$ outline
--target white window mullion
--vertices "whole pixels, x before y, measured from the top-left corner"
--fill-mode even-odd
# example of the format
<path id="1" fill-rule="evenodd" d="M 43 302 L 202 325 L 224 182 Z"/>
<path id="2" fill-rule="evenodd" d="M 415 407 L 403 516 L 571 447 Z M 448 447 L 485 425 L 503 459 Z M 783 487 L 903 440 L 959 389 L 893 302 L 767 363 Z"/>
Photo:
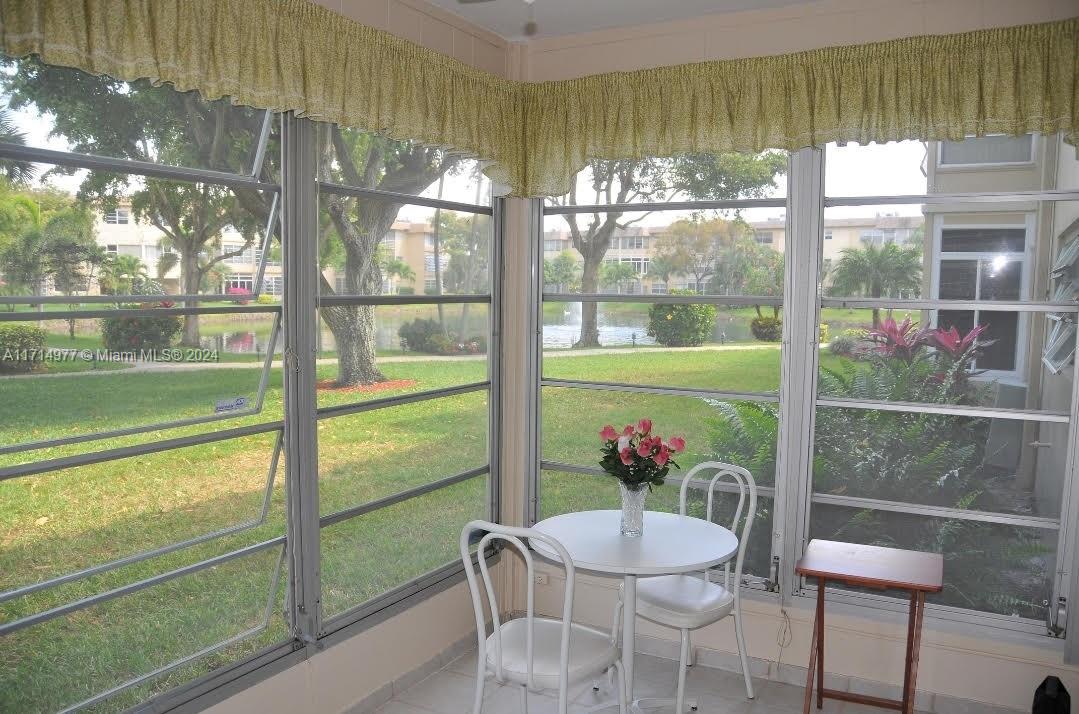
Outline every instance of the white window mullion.
<path id="1" fill-rule="evenodd" d="M 777 451 L 777 483 L 772 553 L 780 558 L 779 574 L 783 601 L 788 602 L 798 588 L 793 567 L 802 550 L 808 522 L 809 496 L 812 484 L 813 429 L 819 347 L 820 274 L 822 259 L 824 172 L 824 151 L 808 147 L 791 154 L 787 223 L 786 265 L 784 295 L 782 374 L 780 389 L 780 418 Z"/>

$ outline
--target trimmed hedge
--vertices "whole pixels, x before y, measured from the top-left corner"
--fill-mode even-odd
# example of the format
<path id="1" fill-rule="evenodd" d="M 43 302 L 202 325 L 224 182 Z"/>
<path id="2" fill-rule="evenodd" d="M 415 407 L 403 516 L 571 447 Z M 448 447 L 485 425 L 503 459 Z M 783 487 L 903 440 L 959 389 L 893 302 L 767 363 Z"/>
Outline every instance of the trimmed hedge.
<path id="1" fill-rule="evenodd" d="M 43 365 L 46 347 L 47 332 L 43 329 L 30 325 L 0 325 L 0 372 L 17 373 L 25 373 L 33 371 Z"/>
<path id="2" fill-rule="evenodd" d="M 180 317 L 172 315 L 132 317 L 110 317 L 101 320 L 102 337 L 106 348 L 113 351 L 126 352 L 146 350 L 160 350 L 169 348 L 182 329 L 182 322 Z"/>
<path id="3" fill-rule="evenodd" d="M 700 346 L 711 337 L 716 323 L 717 311 L 715 306 L 706 304 L 654 304 L 649 311 L 649 322 L 647 334 L 655 338 L 658 344 L 673 347 Z M 684 291 L 672 291 L 672 294 L 680 294 Z"/>
<path id="4" fill-rule="evenodd" d="M 782 319 L 770 317 L 757 317 L 751 323 L 751 331 L 755 338 L 761 341 L 770 342 L 778 342 L 782 340 Z"/>

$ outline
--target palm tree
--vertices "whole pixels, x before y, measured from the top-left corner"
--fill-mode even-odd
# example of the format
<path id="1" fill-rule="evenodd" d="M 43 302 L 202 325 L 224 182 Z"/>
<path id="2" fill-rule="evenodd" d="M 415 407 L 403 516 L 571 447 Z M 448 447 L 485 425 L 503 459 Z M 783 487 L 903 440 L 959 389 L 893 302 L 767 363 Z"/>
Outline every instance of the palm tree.
<path id="1" fill-rule="evenodd" d="M 32 162 L 3 159 L 0 163 L 0 174 L 7 178 L 10 182 L 18 184 L 29 182 L 34 176 L 36 171 Z M 8 109 L 0 109 L 0 142 L 21 145 L 25 145 L 25 135 L 17 129 Z"/>
<path id="2" fill-rule="evenodd" d="M 149 278 L 146 266 L 138 257 L 130 255 L 117 255 L 107 260 L 102 268 L 100 280 L 108 286 L 114 294 L 132 294 L 133 288 L 140 282 Z"/>
<path id="3" fill-rule="evenodd" d="M 669 293 L 671 278 L 680 272 L 677 262 L 668 257 L 660 255 L 652 258 L 649 264 L 648 271 L 649 275 L 662 281 Z"/>
<path id="4" fill-rule="evenodd" d="M 832 284 L 830 289 L 831 295 L 879 298 L 900 298 L 903 292 L 917 291 L 921 285 L 922 265 L 921 249 L 917 246 L 901 247 L 892 242 L 881 246 L 868 244 L 861 248 L 848 248 L 843 251 L 839 260 L 832 271 Z M 872 313 L 874 328 L 880 326 L 880 309 L 874 306 Z"/>

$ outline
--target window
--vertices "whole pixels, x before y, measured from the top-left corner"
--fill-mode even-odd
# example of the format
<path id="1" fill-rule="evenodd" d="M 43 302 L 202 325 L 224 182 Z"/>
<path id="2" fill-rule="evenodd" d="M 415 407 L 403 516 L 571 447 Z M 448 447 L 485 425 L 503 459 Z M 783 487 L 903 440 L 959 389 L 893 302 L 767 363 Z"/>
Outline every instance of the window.
<path id="1" fill-rule="evenodd" d="M 543 209 L 548 232 L 576 220 L 586 238 L 590 222 L 604 223 L 607 209 L 621 221 L 636 220 L 653 236 L 646 279 L 603 282 L 603 274 L 629 273 L 635 257 L 604 250 L 597 280 L 570 293 L 545 290 L 535 316 L 541 342 L 534 519 L 569 510 L 617 506 L 617 493 L 592 484 L 599 438 L 585 429 L 566 430 L 585 410 L 598 431 L 606 422 L 619 428 L 647 415 L 662 434 L 683 432 L 690 445 L 672 482 L 701 459 L 720 458 L 746 465 L 762 486 L 763 518 L 781 539 L 753 528 L 748 569 L 756 577 L 775 572 L 786 602 L 815 596 L 815 584 L 794 577 L 793 565 L 808 538 L 827 538 L 943 552 L 946 590 L 931 598 L 930 615 L 1037 638 L 1059 632 L 1052 605 L 1070 589 L 1064 560 L 1076 545 L 1063 520 L 1070 511 L 1068 444 L 1074 442 L 1073 366 L 1079 305 L 1072 290 L 1073 240 L 1079 203 L 1053 194 L 1035 194 L 1027 204 L 998 203 L 992 195 L 992 182 L 969 171 L 955 172 L 947 191 L 931 191 L 925 171 L 926 145 L 919 141 L 876 146 L 828 146 L 824 151 L 824 186 L 791 184 L 793 207 L 824 190 L 824 215 L 792 215 L 780 238 L 768 203 L 752 205 L 765 216 L 743 216 L 754 231 L 723 236 L 761 264 L 755 270 L 725 271 L 728 256 L 712 252 L 710 240 L 669 275 L 664 261 L 688 250 L 695 236 L 719 233 L 722 216 L 632 212 L 632 206 L 597 204 L 576 215 L 582 200 L 555 199 Z M 652 319 L 686 300 L 665 294 L 667 289 L 696 288 L 695 308 L 714 308 L 714 320 L 693 352 L 671 342 Z M 858 608 L 904 609 L 886 594 L 849 588 L 828 595 Z M 649 496 L 649 508 L 673 510 L 677 502 L 664 485 Z M 816 173 L 814 149 L 795 155 L 795 176 Z M 1073 151 L 1063 150 L 1057 176 L 1079 176 Z M 898 198 L 935 193 L 930 201 L 905 205 Z M 771 285 L 744 278 L 746 274 L 779 277 Z M 604 348 L 584 358 L 573 358 L 574 348 Z M 757 242 L 758 232 L 772 232 L 773 246 Z M 812 427 L 783 430 L 786 418 Z M 754 349 L 724 350 L 718 346 L 741 343 Z M 863 195 L 889 199 L 869 206 Z M 783 280 L 792 265 L 805 266 Z"/>
<path id="2" fill-rule="evenodd" d="M 811 498 L 801 506 L 798 538 L 827 538 L 935 551 L 945 554 L 945 591 L 929 598 L 933 615 L 1042 636 L 1067 582 L 1056 575 L 1067 544 L 1060 538 L 1067 472 L 1062 444 L 1073 438 L 1071 391 L 1069 359 L 1076 338 L 1050 302 L 1049 275 L 1036 276 L 1036 266 L 1050 266 L 1061 229 L 1076 213 L 1076 205 L 1063 201 L 1019 205 L 946 196 L 925 203 L 865 205 L 860 183 L 885 175 L 890 179 L 877 182 L 877 196 L 992 192 L 998 178 L 969 169 L 952 175 L 943 189 L 931 186 L 922 170 L 925 148 L 920 142 L 897 142 L 884 145 L 828 147 L 825 152 L 825 222 L 873 217 L 873 227 L 861 229 L 858 247 L 835 254 L 824 281 L 825 294 L 815 309 L 832 339 L 829 347 L 803 356 L 816 361 L 813 449 L 807 468 Z M 867 607 L 891 607 L 891 598 L 854 588 L 835 593 L 839 600 Z M 941 150 L 950 158 L 976 155 L 983 148 L 958 146 Z M 796 585 L 808 597 L 816 584 L 802 581 Z M 817 323 L 817 316 L 807 309 L 805 319 Z"/>
<path id="3" fill-rule="evenodd" d="M 129 212 L 127 208 L 112 208 L 114 209 L 107 210 L 104 215 L 104 223 L 112 225 L 125 225 L 129 223 Z"/>
<path id="4" fill-rule="evenodd" d="M 638 275 L 647 275 L 649 263 L 649 258 L 645 257 L 627 257 L 625 258 L 620 258 L 618 262 L 630 265 L 633 267 L 633 271 Z"/>
<path id="5" fill-rule="evenodd" d="M 544 248 L 545 252 L 560 252 L 566 248 L 569 244 L 567 241 L 556 239 L 546 239 L 544 242 Z"/>
<path id="6" fill-rule="evenodd" d="M 218 673 L 268 647 L 292 648 L 283 587 L 286 583 L 281 371 L 279 306 L 229 302 L 178 304 L 165 294 L 217 294 L 224 270 L 214 250 L 230 232 L 260 236 L 279 188 L 275 180 L 253 180 L 249 151 L 274 140 L 273 115 L 145 81 L 127 82 L 5 57 L 0 92 L 11 121 L 25 138 L 38 171 L 9 194 L 26 199 L 48 195 L 39 215 L 45 223 L 86 229 L 49 264 L 47 276 L 6 273 L 3 282 L 49 284 L 59 295 L 14 300 L 4 319 L 41 330 L 47 351 L 9 367 L 26 375 L 4 383 L 0 411 L 0 555 L 0 636 L 9 659 L 0 672 L 1 709 L 16 711 L 123 710 L 211 672 Z M 174 265 L 162 276 L 157 267 L 158 249 L 167 232 L 176 235 L 173 256 L 203 257 L 199 272 Z M 203 139 L 218 142 L 222 162 L 206 167 Z M 42 519 L 64 528 L 43 528 L 31 537 L 20 524 Z M 107 209 L 98 217 L 81 210 L 77 195 Z M 157 178 L 146 162 L 170 163 L 169 180 Z M 192 215 L 217 227 L 192 237 Z M 93 172 L 83 171 L 76 150 L 96 156 Z M 154 219 L 134 226 L 131 204 Z M 218 185 L 197 169 L 213 169 L 225 182 Z M 281 153 L 266 151 L 268 165 Z M 243 185 L 243 202 L 231 187 Z"/>
<path id="7" fill-rule="evenodd" d="M 321 234 L 318 242 L 325 279 L 319 296 L 318 485 L 322 605 L 327 631 L 340 628 L 409 595 L 417 579 L 438 582 L 440 572 L 460 567 L 456 541 L 466 521 L 492 518 L 498 490 L 490 454 L 498 435 L 491 389 L 497 378 L 497 345 L 493 323 L 499 261 L 489 181 L 477 171 L 478 164 L 417 144 L 335 126 L 343 136 L 324 147 L 328 182 L 318 185 Z M 341 145 L 374 145 L 397 167 L 383 187 L 375 174 L 367 186 L 347 186 L 353 158 L 335 151 Z M 395 185 L 409 181 L 430 184 L 420 191 L 428 205 L 413 204 L 411 195 L 385 195 Z M 372 251 L 363 234 L 367 225 L 397 226 Z M 380 272 L 335 259 L 345 253 L 381 261 Z M 444 177 L 424 175 L 431 163 L 443 167 Z M 341 227 L 328 219 L 331 213 L 352 224 Z M 378 459 L 366 450 L 377 443 Z"/>
<path id="8" fill-rule="evenodd" d="M 1034 137 L 1030 134 L 1018 137 L 999 135 L 979 137 L 969 137 L 959 142 L 945 141 L 939 144 L 939 162 L 941 167 L 970 166 L 984 167 L 998 165 L 1026 164 L 1033 161 Z"/>
<path id="9" fill-rule="evenodd" d="M 975 228 L 941 227 L 938 263 L 939 284 L 936 297 L 949 300 L 1015 301 L 1025 299 L 1026 269 L 1026 227 L 1002 227 Z M 987 341 L 993 341 L 972 364 L 972 368 L 1016 373 L 1019 368 L 1022 345 L 1026 341 L 1019 331 L 1026 321 L 1020 313 L 1007 313 L 984 310 L 939 310 L 936 315 L 937 326 L 948 330 L 954 326 L 964 335 L 976 327 L 984 328 Z"/>
<path id="10" fill-rule="evenodd" d="M 542 266 L 541 237 L 572 226 L 581 232 L 584 254 L 574 248 L 573 257 L 583 272 L 586 256 L 600 265 L 595 276 L 586 274 L 565 293 L 547 287 L 535 315 L 542 350 L 535 494 L 538 505 L 533 520 L 571 510 L 617 507 L 618 489 L 596 466 L 600 428 L 608 422 L 620 428 L 648 416 L 662 436 L 683 435 L 689 445 L 678 461 L 682 468 L 649 496 L 648 509 L 675 511 L 681 476 L 698 462 L 719 458 L 741 462 L 754 453 L 751 469 L 762 489 L 746 567 L 757 586 L 769 575 L 776 452 L 775 431 L 781 363 L 782 254 L 774 245 L 760 246 L 753 232 L 743 231 L 741 221 L 770 219 L 785 208 L 786 153 L 768 152 L 728 162 L 732 166 L 755 165 L 752 194 L 730 195 L 730 199 L 758 198 L 760 203 L 747 209 L 708 208 L 646 212 L 603 204 L 604 189 L 594 193 L 590 167 L 578 177 L 579 197 L 551 200 L 544 210 L 542 231 L 537 237 L 534 260 Z M 607 246 L 596 228 L 612 217 L 645 235 L 625 236 Z M 645 182 L 649 166 L 658 171 L 678 171 L 678 158 L 641 165 L 640 172 L 600 180 L 613 185 L 620 180 Z M 668 283 L 672 291 L 698 287 L 694 304 L 684 304 L 685 295 L 668 295 Z M 586 214 L 562 210 L 565 204 L 585 205 L 586 198 L 597 202 Z M 733 498 L 724 493 L 719 508 L 728 520 L 733 516 Z M 754 337 L 755 303 L 767 319 L 757 325 L 765 340 Z M 693 488 L 692 512 L 704 514 L 699 490 Z M 751 429 L 760 439 L 748 446 L 736 435 Z M 588 428 L 566 428 L 570 424 L 579 424 L 586 413 Z M 739 345 L 753 349 L 723 350 L 722 345 Z M 580 348 L 587 348 L 588 358 L 574 356 Z M 684 390 L 693 396 L 671 395 L 671 390 Z M 752 377 L 741 369 L 751 362 Z"/>
<path id="11" fill-rule="evenodd" d="M 245 247 L 244 244 L 224 244 L 221 249 L 221 255 L 229 256 L 224 258 L 223 262 L 230 265 L 250 265 L 257 262 L 256 255 L 256 250 L 250 246 Z"/>
<path id="12" fill-rule="evenodd" d="M 155 217 L 125 240 L 110 233 L 119 215 L 103 216 L 96 235 L 47 276 L 4 274 L 4 284 L 30 282 L 40 289 L 3 297 L 5 321 L 41 328 L 48 351 L 29 365 L 0 356 L 0 372 L 23 371 L 26 376 L 4 383 L 0 414 L 0 639 L 15 648 L 0 671 L 0 708 L 24 711 L 157 709 L 166 705 L 146 701 L 174 688 L 168 706 L 196 695 L 190 683 L 206 674 L 231 682 L 254 660 L 277 663 L 296 652 L 298 632 L 311 642 L 409 597 L 425 597 L 459 567 L 455 537 L 466 520 L 495 517 L 499 491 L 490 453 L 497 438 L 497 331 L 492 328 L 500 262 L 488 181 L 473 160 L 445 158 L 446 178 L 406 195 L 337 186 L 342 158 L 319 150 L 310 157 L 326 180 L 316 191 L 283 191 L 279 180 L 298 182 L 280 159 L 283 140 L 310 147 L 321 131 L 349 131 L 215 101 L 147 82 L 124 83 L 24 60 L 6 60 L 0 90 L 18 128 L 41 125 L 26 137 L 51 136 L 47 147 L 29 147 L 38 171 L 19 198 L 50 195 L 41 217 L 76 220 L 76 191 L 100 202 L 117 191 Z M 343 237 L 317 215 L 338 200 L 348 216 L 381 214 L 381 225 L 439 226 L 443 294 L 412 304 L 400 303 L 424 279 L 420 229 L 403 235 L 384 244 L 375 280 L 348 265 Z M 283 389 L 282 353 L 293 355 L 318 412 L 300 408 Z M 286 512 L 286 492 L 300 488 L 300 466 L 282 454 L 317 446 L 318 468 L 307 462 L 305 508 Z M 263 296 L 280 295 L 314 319 L 283 326 L 279 301 L 218 294 L 229 289 L 251 291 L 261 281 Z M 436 150 L 374 136 L 354 137 L 402 158 Z M 313 218 L 299 240 L 275 219 L 284 210 Z M 288 266 L 265 273 L 274 238 L 287 241 Z M 440 526 L 418 539 L 408 529 L 432 512 Z M 222 163 L 203 167 L 206 139 L 220 143 Z M 64 143 L 96 156 L 92 176 Z M 285 280 L 285 270 L 326 278 L 321 296 L 314 280 Z M 146 162 L 173 163 L 166 182 Z M 192 216 L 205 217 L 214 230 L 192 231 Z M 113 258 L 104 268 L 91 264 L 101 248 Z M 320 228 L 323 263 L 310 234 Z M 420 193 L 433 207 L 410 204 Z M 43 77 L 62 86 L 34 86 Z M 23 526 L 42 518 L 33 534 Z M 317 548 L 301 543 L 315 533 Z M 400 295 L 383 298 L 388 284 Z"/>
<path id="13" fill-rule="evenodd" d="M 773 241 L 773 235 L 771 231 L 755 231 L 754 238 L 757 243 L 763 245 L 772 245 Z"/>
<path id="14" fill-rule="evenodd" d="M 264 293 L 274 296 L 280 297 L 283 293 L 283 276 L 267 276 L 264 280 Z"/>
<path id="15" fill-rule="evenodd" d="M 878 246 L 896 242 L 896 231 L 893 229 L 882 229 L 874 228 L 860 231 L 859 235 L 859 239 L 862 243 Z"/>
<path id="16" fill-rule="evenodd" d="M 235 290 L 242 290 L 248 292 L 253 292 L 253 276 L 250 274 L 230 274 L 225 281 L 226 293 Z"/>

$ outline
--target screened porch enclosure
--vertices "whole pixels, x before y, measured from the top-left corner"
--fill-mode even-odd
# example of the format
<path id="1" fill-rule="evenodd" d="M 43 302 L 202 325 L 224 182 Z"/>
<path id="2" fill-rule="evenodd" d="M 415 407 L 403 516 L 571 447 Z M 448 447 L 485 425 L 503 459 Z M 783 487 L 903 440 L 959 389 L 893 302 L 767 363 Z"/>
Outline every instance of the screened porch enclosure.
<path id="1" fill-rule="evenodd" d="M 705 461 L 742 465 L 755 479 L 756 507 L 740 583 L 755 680 L 769 694 L 746 711 L 794 711 L 818 584 L 794 571 L 812 538 L 941 553 L 945 589 L 929 596 L 919 708 L 944 714 L 969 705 L 1015 710 L 1044 673 L 1079 686 L 1074 608 L 1079 510 L 1079 388 L 1074 367 L 1079 317 L 1079 166 L 1073 74 L 1079 19 L 1035 16 L 951 35 L 925 26 L 880 44 L 858 34 L 805 53 L 799 44 L 687 64 L 674 56 L 642 70 L 596 74 L 585 49 L 610 43 L 634 70 L 624 36 L 506 40 L 441 11 L 412 9 L 456 39 L 448 51 L 426 35 L 301 0 L 0 2 L 0 644 L 0 711 L 377 710 L 455 711 L 475 638 L 458 539 L 471 520 L 526 528 L 556 515 L 621 507 L 618 485 L 600 465 L 601 429 L 652 420 L 657 434 L 686 440 L 665 483 L 649 490 L 647 510 L 676 513 L 684 474 Z M 833 663 L 849 692 L 891 688 L 907 601 L 885 591 L 828 585 L 827 598 L 850 645 Z M 503 620 L 526 610 L 523 560 L 475 538 L 469 557 L 492 567 Z M 733 667 L 733 629 L 703 628 L 692 693 L 725 707 L 708 674 Z M 573 618 L 606 630 L 619 583 L 592 574 L 581 578 Z M 677 635 L 645 624 L 636 637 L 645 687 L 676 649 Z M 557 616 L 565 579 L 546 562 L 535 575 L 538 609 Z M 736 485 L 717 493 L 711 520 L 724 525 L 743 516 Z M 690 483 L 687 514 L 705 518 L 707 483 Z M 996 86 L 981 102 L 934 84 Z M 515 711 L 519 701 L 496 687 L 490 710 Z M 962 663 L 949 671 L 944 655 L 961 651 Z M 431 693 L 418 683 L 438 670 Z"/>

